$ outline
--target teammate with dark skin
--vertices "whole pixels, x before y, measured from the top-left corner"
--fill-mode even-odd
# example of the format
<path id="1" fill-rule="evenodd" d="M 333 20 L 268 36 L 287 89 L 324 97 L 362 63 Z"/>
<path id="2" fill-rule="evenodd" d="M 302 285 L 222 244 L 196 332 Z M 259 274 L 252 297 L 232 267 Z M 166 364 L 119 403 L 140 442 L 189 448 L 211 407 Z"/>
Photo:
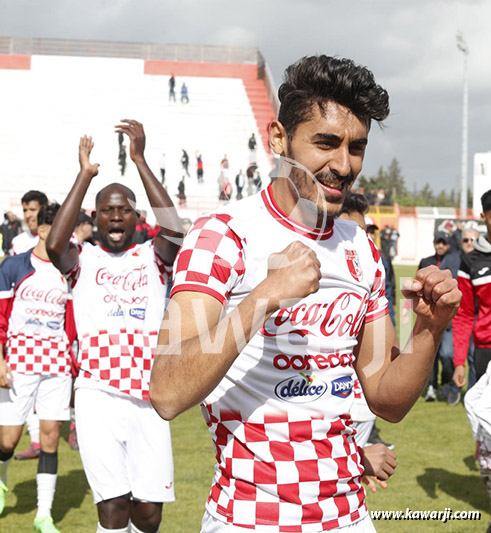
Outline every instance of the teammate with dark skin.
<path id="1" fill-rule="evenodd" d="M 172 264 L 177 253 L 182 235 L 181 223 L 170 197 L 151 171 L 144 157 L 145 137 L 143 126 L 135 120 L 124 119 L 116 128 L 116 132 L 128 135 L 130 142 L 130 156 L 137 168 L 151 206 L 157 209 L 156 215 L 162 231 L 154 240 L 155 253 L 168 265 Z M 60 209 L 54 222 L 47 244 L 48 253 L 54 265 L 63 273 L 69 273 L 78 262 L 78 248 L 69 242 L 85 195 L 94 177 L 98 174 L 99 164 L 90 162 L 90 155 L 94 145 L 91 137 L 84 136 L 80 140 L 79 153 L 80 171 L 70 192 Z M 96 208 L 95 221 L 102 246 L 111 253 L 123 251 L 131 245 L 139 214 L 135 210 L 135 194 L 123 184 L 113 183 L 103 188 L 96 196 Z M 130 493 L 115 498 L 98 502 L 97 507 L 100 525 L 107 529 L 119 529 L 127 526 L 129 519 L 140 531 L 153 533 L 158 529 L 161 519 L 162 503 L 137 501 L 130 498 Z"/>

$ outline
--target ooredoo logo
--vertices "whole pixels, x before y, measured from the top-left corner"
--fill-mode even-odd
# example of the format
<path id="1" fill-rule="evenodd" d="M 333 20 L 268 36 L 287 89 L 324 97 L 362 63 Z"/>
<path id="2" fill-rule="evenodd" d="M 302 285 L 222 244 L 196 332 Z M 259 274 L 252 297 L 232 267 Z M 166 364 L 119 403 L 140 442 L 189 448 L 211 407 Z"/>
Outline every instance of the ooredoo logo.
<path id="1" fill-rule="evenodd" d="M 347 376 L 343 376 L 332 381 L 331 384 L 331 391 L 332 395 L 343 398 L 347 398 L 351 394 L 353 387 L 353 381 L 351 377 Z"/>
<path id="2" fill-rule="evenodd" d="M 313 375 L 305 375 L 301 373 L 298 375 L 289 377 L 277 384 L 275 388 L 275 395 L 281 400 L 293 403 L 305 403 L 314 401 L 321 397 L 327 390 L 327 384 Z"/>

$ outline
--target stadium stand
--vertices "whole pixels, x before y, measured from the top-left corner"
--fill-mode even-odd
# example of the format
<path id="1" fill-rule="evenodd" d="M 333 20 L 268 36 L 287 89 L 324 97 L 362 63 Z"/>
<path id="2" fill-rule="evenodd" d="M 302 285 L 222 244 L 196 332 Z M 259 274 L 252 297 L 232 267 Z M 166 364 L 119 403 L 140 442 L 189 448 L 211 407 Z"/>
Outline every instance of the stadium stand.
<path id="1" fill-rule="evenodd" d="M 187 205 L 179 211 L 192 218 L 217 206 L 218 200 L 218 179 L 222 157 L 227 153 L 232 184 L 241 167 L 245 172 L 251 158 L 246 144 L 253 131 L 258 141 L 256 159 L 263 181 L 267 185 L 271 162 L 267 147 L 267 125 L 273 119 L 275 110 L 274 89 L 267 66 L 256 48 L 213 47 L 186 45 L 161 45 L 149 43 L 119 43 L 41 39 L 0 38 L 0 97 L 6 104 L 0 126 L 0 143 L 3 153 L 0 175 L 2 186 L 0 209 L 19 211 L 19 199 L 27 189 L 42 188 L 50 198 L 62 201 L 77 173 L 77 151 L 79 137 L 84 134 L 92 135 L 95 142 L 93 161 L 101 163 L 100 173 L 87 196 L 88 203 L 93 202 L 95 194 L 102 186 L 114 181 L 128 182 L 136 190 L 138 206 L 150 212 L 134 166 L 128 159 L 125 177 L 121 177 L 118 161 L 118 140 L 113 128 L 122 118 L 133 118 L 143 123 L 147 137 L 146 159 L 158 178 L 161 153 L 166 153 L 166 184 L 170 193 L 175 196 L 183 172 L 180 160 L 183 147 L 190 157 L 189 176 L 186 180 Z M 204 184 L 197 184 L 195 152 L 201 152 L 204 164 Z M 176 79 L 176 103 L 168 101 L 168 79 L 173 74 Z M 183 82 L 188 86 L 190 104 L 180 104 L 180 88 Z"/>

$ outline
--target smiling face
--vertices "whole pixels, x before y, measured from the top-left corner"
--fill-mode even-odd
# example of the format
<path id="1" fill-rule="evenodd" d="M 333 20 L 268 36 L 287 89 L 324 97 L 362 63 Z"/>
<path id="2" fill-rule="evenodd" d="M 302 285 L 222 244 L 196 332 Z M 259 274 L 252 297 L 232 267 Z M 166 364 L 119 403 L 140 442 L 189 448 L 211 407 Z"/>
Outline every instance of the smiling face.
<path id="1" fill-rule="evenodd" d="M 31 233 L 35 235 L 38 229 L 37 216 L 40 209 L 40 204 L 37 200 L 33 200 L 26 203 L 22 203 L 23 212 L 25 221 Z"/>
<path id="2" fill-rule="evenodd" d="M 132 244 L 138 217 L 136 212 L 130 204 L 127 189 L 115 185 L 105 188 L 98 198 L 97 204 L 96 223 L 100 239 L 102 246 L 111 252 L 116 253 L 122 251 L 127 248 Z"/>
<path id="3" fill-rule="evenodd" d="M 326 217 L 333 217 L 339 212 L 347 194 L 361 170 L 367 141 L 368 127 L 347 108 L 329 100 L 322 111 L 317 104 L 313 105 L 310 119 L 299 124 L 295 130 L 293 137 L 289 140 L 283 126 L 277 122 L 272 125 L 271 143 L 274 151 L 296 162 L 290 170 L 288 183 L 289 195 L 281 194 L 282 198 L 277 198 L 280 207 L 294 218 L 302 218 L 304 223 L 312 223 L 312 215 L 317 226 L 325 224 Z M 300 198 L 302 205 L 311 211 L 311 216 L 302 211 L 294 212 Z"/>

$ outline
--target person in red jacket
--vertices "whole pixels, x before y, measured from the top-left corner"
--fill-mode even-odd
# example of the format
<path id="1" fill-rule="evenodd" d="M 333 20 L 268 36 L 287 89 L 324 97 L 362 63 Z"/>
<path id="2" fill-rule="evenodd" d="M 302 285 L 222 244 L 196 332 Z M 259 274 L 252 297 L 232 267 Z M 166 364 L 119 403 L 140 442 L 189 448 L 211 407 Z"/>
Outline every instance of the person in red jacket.
<path id="1" fill-rule="evenodd" d="M 459 311 L 453 320 L 454 342 L 454 371 L 453 380 L 458 387 L 464 386 L 466 382 L 465 373 L 465 362 L 467 357 L 471 335 L 473 335 L 475 347 L 475 364 L 477 381 L 485 372 L 488 364 L 491 360 L 491 190 L 488 190 L 481 198 L 482 209 L 481 218 L 487 229 L 487 235 L 481 234 L 474 244 L 475 250 L 463 255 L 457 279 L 459 288 L 463 295 Z"/>

